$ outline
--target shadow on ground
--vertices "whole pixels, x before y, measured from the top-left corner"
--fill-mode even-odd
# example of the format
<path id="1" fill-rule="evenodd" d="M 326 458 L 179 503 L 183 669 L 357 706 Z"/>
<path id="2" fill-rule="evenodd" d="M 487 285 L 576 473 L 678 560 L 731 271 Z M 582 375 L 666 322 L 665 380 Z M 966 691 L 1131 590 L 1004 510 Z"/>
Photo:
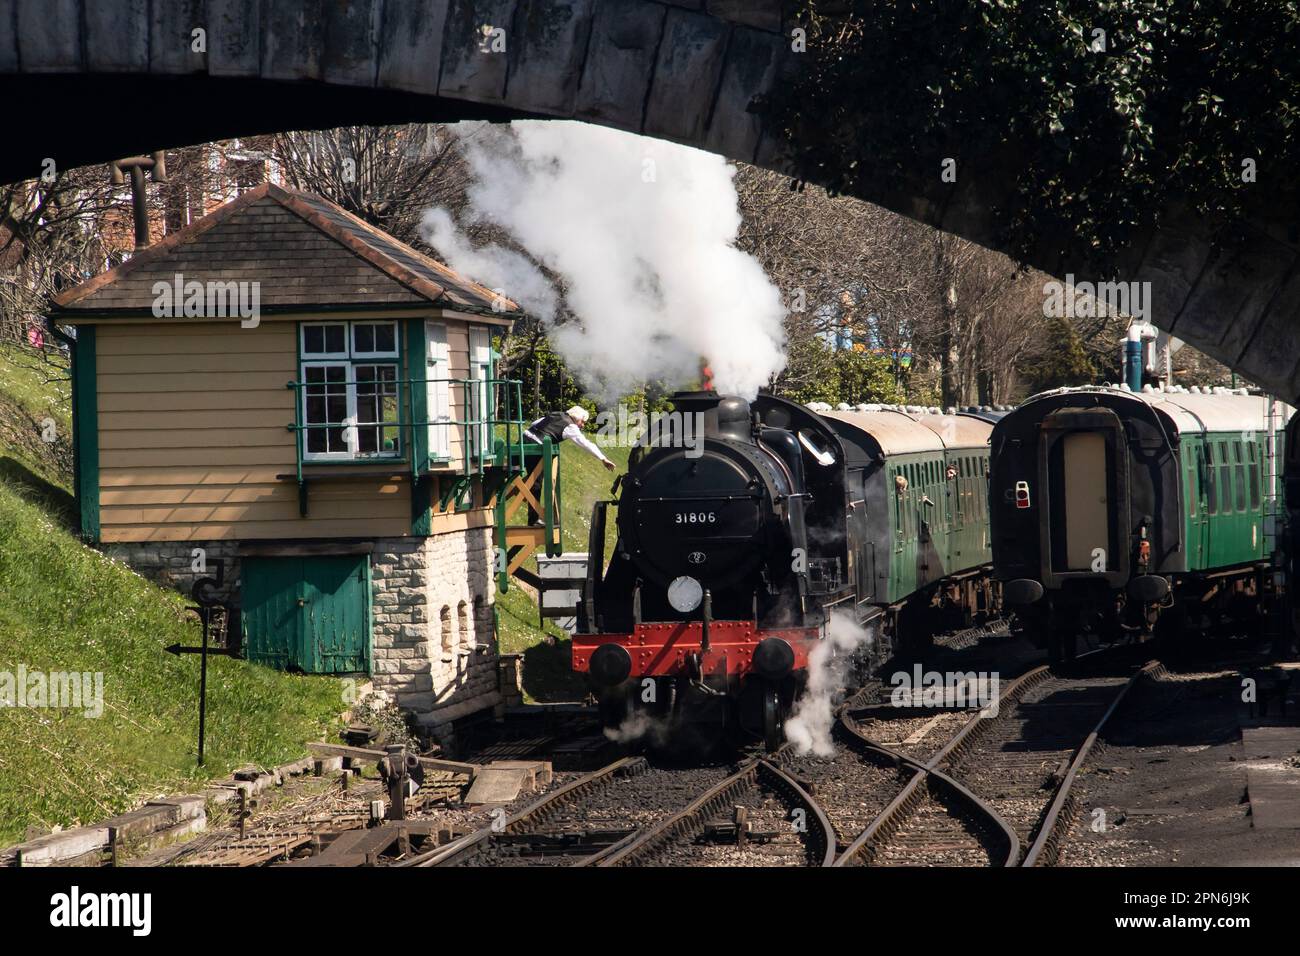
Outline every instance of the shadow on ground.
<path id="1" fill-rule="evenodd" d="M 12 486 L 25 498 L 42 507 L 67 530 L 75 531 L 75 498 L 68 491 L 38 475 L 20 461 L 8 456 L 0 456 L 0 480 Z"/>
<path id="2" fill-rule="evenodd" d="M 582 701 L 588 693 L 585 679 L 571 670 L 571 640 L 549 637 L 527 648 L 523 653 L 523 676 L 524 690 L 535 701 L 542 703 L 575 702 Z"/>

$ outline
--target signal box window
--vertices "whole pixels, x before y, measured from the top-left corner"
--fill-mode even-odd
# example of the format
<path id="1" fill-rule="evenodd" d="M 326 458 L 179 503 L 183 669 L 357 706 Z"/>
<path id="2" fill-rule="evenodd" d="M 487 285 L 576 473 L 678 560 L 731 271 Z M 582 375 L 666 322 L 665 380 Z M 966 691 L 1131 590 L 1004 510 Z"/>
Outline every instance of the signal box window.
<path id="1" fill-rule="evenodd" d="M 332 322 L 328 323 L 305 323 L 300 326 L 302 422 L 305 426 L 302 442 L 304 460 L 361 460 L 399 456 L 400 450 L 397 323 L 393 322 Z"/>

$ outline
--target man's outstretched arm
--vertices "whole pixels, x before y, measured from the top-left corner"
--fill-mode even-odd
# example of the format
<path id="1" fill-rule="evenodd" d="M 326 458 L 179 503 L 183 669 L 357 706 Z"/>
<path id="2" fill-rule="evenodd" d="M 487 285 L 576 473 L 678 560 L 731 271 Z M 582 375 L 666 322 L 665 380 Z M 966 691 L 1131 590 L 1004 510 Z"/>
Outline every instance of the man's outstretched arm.
<path id="1" fill-rule="evenodd" d="M 571 424 L 564 429 L 563 437 L 570 440 L 604 463 L 605 467 L 609 470 L 613 470 L 616 466 L 606 457 L 598 446 L 585 436 L 577 425 Z"/>

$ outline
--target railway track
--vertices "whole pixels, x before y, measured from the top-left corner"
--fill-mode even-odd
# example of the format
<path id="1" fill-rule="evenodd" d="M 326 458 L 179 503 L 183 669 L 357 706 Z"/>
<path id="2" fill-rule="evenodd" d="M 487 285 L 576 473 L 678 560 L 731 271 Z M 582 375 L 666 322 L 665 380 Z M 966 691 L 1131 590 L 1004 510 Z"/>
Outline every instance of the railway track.
<path id="1" fill-rule="evenodd" d="M 1071 676 L 1041 666 L 1010 683 L 1000 696 L 996 714 L 967 717 L 950 713 L 900 719 L 890 733 L 907 738 L 883 744 L 871 738 L 890 724 L 863 718 L 882 714 L 879 707 L 854 708 L 859 696 L 841 711 L 830 756 L 796 755 L 789 745 L 771 756 L 745 758 L 738 767 L 658 768 L 642 757 L 627 757 L 560 787 L 517 813 L 447 845 L 397 864 L 401 866 L 668 865 L 682 866 L 1041 865 L 1053 863 L 1079 805 L 1072 787 L 1104 724 L 1139 680 L 1161 670 L 1152 662 L 1131 677 Z M 942 743 L 948 725 L 960 721 L 962 726 Z"/>
<path id="2" fill-rule="evenodd" d="M 1064 676 L 1042 666 L 1013 681 L 1000 696 L 997 716 L 975 715 L 927 761 L 871 741 L 851 711 L 841 714 L 840 732 L 857 750 L 874 752 L 877 760 L 893 758 L 908 780 L 887 805 L 838 856 L 834 865 L 1043 865 L 1054 861 L 1078 805 L 1072 786 L 1107 720 L 1140 679 L 1157 674 L 1161 668 L 1153 661 L 1128 678 Z"/>
<path id="3" fill-rule="evenodd" d="M 747 760 L 736 772 L 708 789 L 685 807 L 654 824 L 625 845 L 613 848 L 590 862 L 602 866 L 667 865 L 672 866 L 723 866 L 746 865 L 789 866 L 829 866 L 835 857 L 834 827 L 823 808 L 805 789 L 802 782 L 780 765 L 790 755 L 788 746 L 769 758 Z"/>
<path id="4" fill-rule="evenodd" d="M 510 817 L 502 817 L 459 840 L 395 865 L 418 867 L 469 866 L 581 866 L 626 843 L 657 820 L 675 810 L 703 788 L 726 776 L 730 768 L 712 767 L 671 770 L 651 766 L 643 756 L 626 757 L 550 792 Z"/>

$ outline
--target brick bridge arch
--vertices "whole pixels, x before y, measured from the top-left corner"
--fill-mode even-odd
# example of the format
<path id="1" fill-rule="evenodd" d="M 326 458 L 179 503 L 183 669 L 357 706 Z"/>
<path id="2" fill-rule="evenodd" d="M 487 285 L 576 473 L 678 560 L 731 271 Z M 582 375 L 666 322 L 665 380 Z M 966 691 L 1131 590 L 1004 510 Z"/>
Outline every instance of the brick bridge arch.
<path id="1" fill-rule="evenodd" d="M 290 128 L 319 128 L 357 123 L 548 117 L 571 118 L 679 142 L 740 160 L 780 169 L 780 145 L 750 104 L 799 66 L 780 0 L 179 0 L 0 0 L 0 93 L 12 120 L 0 159 L 0 183 L 35 176 L 48 156 L 63 168 L 161 148 Z M 1121 259 L 1123 278 L 1152 284 L 1154 322 L 1290 400 L 1300 397 L 1300 285 L 1296 225 L 1286 221 L 1257 221 L 1243 247 L 1214 256 L 1199 221 L 1169 209 L 1162 229 L 1134 244 Z M 1000 247 L 986 211 L 1004 198 L 995 162 L 974 157 L 956 186 L 938 186 L 932 195 L 900 195 L 884 184 L 860 197 L 994 248 Z M 1081 273 L 1047 247 L 1030 261 L 1051 274 Z M 195 29 L 204 30 L 204 50 L 194 50 Z"/>

